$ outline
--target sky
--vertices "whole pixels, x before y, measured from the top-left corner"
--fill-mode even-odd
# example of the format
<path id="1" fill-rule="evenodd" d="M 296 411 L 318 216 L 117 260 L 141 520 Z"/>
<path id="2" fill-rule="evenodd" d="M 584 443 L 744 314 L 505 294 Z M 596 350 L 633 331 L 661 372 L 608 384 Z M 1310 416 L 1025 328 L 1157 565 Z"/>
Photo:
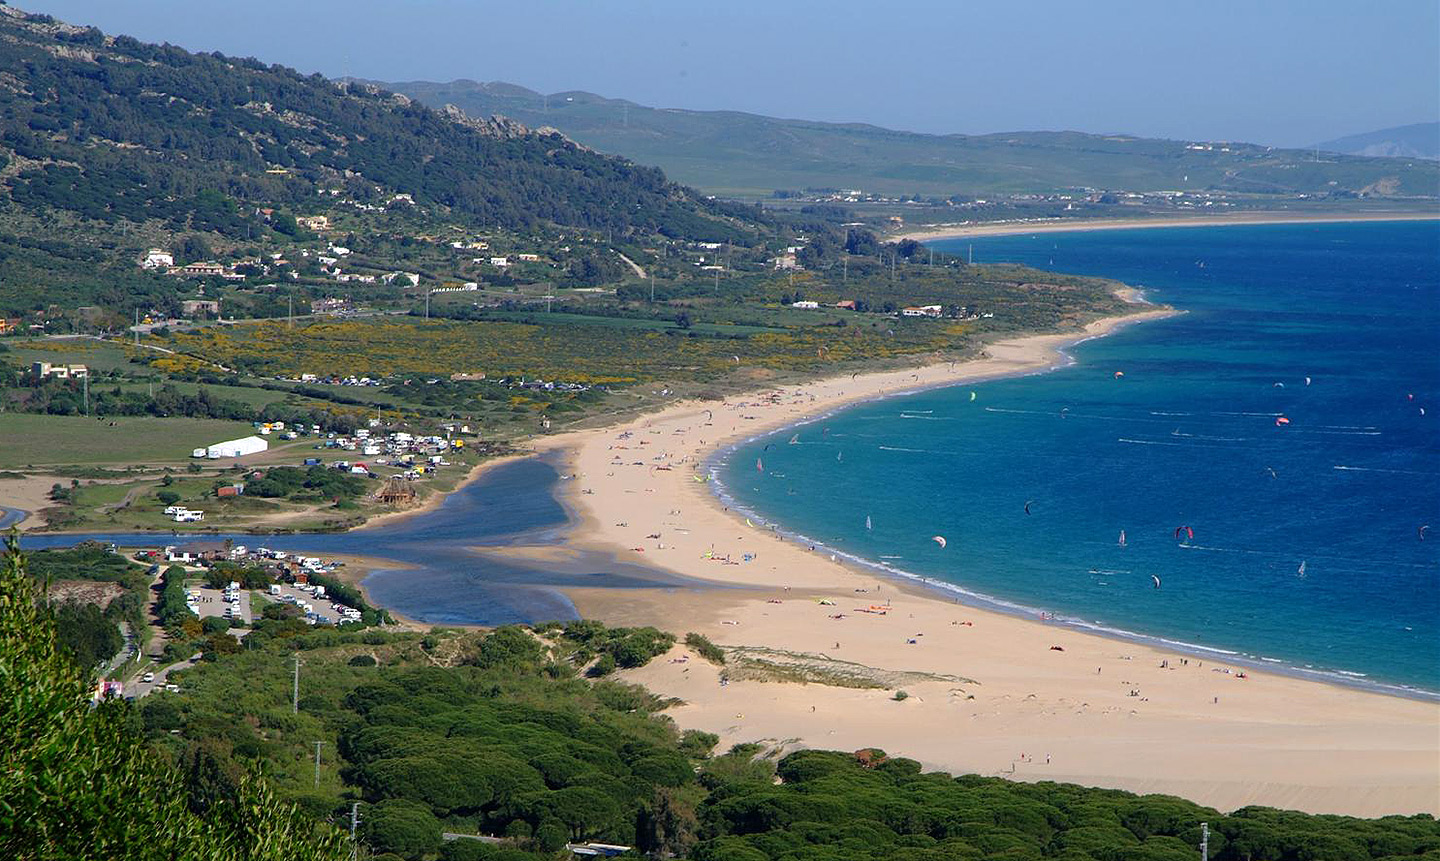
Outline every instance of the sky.
<path id="1" fill-rule="evenodd" d="M 1440 120 L 1440 3 L 1435 0 L 1215 0 L 1175 3 L 1152 0 L 825 0 L 729 0 L 717 4 L 676 0 L 391 0 L 383 3 L 366 0 L 17 0 L 13 5 L 117 34 L 288 65 L 304 72 L 390 81 L 471 79 L 514 83 L 545 92 L 584 90 L 658 107 L 737 110 L 811 120 L 870 123 L 910 131 L 971 134 L 1021 130 L 1066 130 L 1296 146 L 1397 125 Z"/>

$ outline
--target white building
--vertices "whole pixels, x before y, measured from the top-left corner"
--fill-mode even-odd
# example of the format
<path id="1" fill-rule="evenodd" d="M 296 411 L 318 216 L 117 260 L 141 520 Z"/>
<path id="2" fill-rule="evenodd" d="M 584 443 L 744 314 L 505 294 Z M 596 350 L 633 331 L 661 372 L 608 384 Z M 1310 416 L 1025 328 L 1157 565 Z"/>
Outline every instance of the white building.
<path id="1" fill-rule="evenodd" d="M 792 303 L 791 307 L 798 309 L 816 309 L 819 307 L 818 302 L 809 300 L 800 300 Z"/>
<path id="2" fill-rule="evenodd" d="M 252 435 L 238 439 L 217 443 L 206 448 L 206 455 L 207 459 L 233 458 L 266 451 L 268 447 L 268 441 L 259 436 Z"/>
<path id="3" fill-rule="evenodd" d="M 145 256 L 139 261 L 142 268 L 147 269 L 168 268 L 175 265 L 173 255 L 160 249 L 153 248 L 148 250 Z"/>

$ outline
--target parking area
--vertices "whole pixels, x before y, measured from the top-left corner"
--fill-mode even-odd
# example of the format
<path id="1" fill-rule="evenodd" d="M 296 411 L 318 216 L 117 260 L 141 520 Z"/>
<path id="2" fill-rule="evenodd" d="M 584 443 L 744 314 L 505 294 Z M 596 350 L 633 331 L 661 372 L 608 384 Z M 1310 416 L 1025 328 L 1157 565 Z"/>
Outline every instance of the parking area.
<path id="1" fill-rule="evenodd" d="M 301 609 L 314 624 L 339 624 L 346 621 L 359 621 L 359 612 L 334 602 L 325 595 L 323 587 L 311 586 L 307 584 L 275 584 L 262 594 L 270 600 L 294 605 Z"/>
<path id="2" fill-rule="evenodd" d="M 189 583 L 187 587 L 187 604 L 202 619 L 213 616 L 238 619 L 242 621 L 248 626 L 253 623 L 249 591 L 242 589 L 213 589 L 201 583 Z M 234 632 L 236 636 L 243 636 L 243 629 Z"/>

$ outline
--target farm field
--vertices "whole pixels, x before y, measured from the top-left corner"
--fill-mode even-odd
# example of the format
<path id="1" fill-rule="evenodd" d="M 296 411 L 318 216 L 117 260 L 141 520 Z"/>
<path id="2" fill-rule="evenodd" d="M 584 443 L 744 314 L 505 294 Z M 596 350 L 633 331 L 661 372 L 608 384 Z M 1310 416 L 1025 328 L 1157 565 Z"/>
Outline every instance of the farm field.
<path id="1" fill-rule="evenodd" d="M 193 449 L 254 433 L 252 426 L 242 422 L 206 419 L 138 417 L 94 418 L 13 413 L 0 413 L 0 468 L 13 469 L 37 465 L 71 465 L 108 464 L 118 466 L 151 466 L 157 463 L 186 463 Z"/>

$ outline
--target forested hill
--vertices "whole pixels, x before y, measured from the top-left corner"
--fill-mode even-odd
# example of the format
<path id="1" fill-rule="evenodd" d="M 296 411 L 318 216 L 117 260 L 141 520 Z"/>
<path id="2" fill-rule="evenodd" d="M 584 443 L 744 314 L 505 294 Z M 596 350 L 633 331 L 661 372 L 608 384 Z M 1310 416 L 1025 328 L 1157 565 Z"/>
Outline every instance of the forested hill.
<path id="1" fill-rule="evenodd" d="M 313 207 L 318 191 L 339 189 L 347 198 L 384 204 L 400 193 L 476 225 L 526 230 L 544 223 L 618 232 L 635 230 L 703 240 L 729 240 L 752 230 L 747 211 L 717 203 L 667 180 L 660 170 L 590 151 L 553 132 L 541 134 L 509 121 L 467 122 L 371 87 L 348 86 L 255 60 L 186 52 L 0 7 L 0 177 L 19 217 L 51 210 L 95 222 L 158 222 L 171 230 L 213 231 L 239 240 L 258 238 L 274 226 L 258 209 Z"/>
<path id="2" fill-rule="evenodd" d="M 444 83 L 418 81 L 384 85 L 431 105 L 454 104 L 473 114 L 500 113 L 527 122 L 552 126 L 586 145 L 663 167 L 675 179 L 720 194 L 765 196 L 776 189 L 819 187 L 853 188 L 890 195 L 920 194 L 930 196 L 1048 193 L 1083 187 L 1114 191 L 1217 191 L 1236 194 L 1295 195 L 1435 196 L 1440 185 L 1438 165 L 1325 153 L 1320 159 L 1309 150 L 1286 150 L 1241 143 L 1213 143 L 1150 139 L 1132 136 L 1040 131 L 974 135 L 928 135 L 854 123 L 841 124 L 777 118 L 741 112 L 659 109 L 579 91 L 544 95 L 513 84 L 460 80 Z"/>

